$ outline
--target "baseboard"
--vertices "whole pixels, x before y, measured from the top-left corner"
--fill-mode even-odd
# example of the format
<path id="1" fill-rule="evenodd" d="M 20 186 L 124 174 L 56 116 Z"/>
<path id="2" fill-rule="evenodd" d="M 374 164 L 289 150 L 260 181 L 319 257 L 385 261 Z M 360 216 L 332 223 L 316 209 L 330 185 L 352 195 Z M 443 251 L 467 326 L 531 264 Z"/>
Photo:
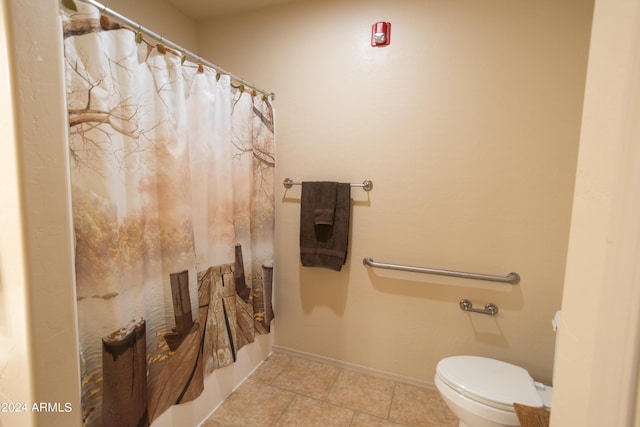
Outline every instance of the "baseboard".
<path id="1" fill-rule="evenodd" d="M 272 348 L 272 352 L 302 358 L 340 368 L 343 368 L 380 378 L 386 379 L 435 391 L 436 387 L 433 381 L 426 381 L 404 376 L 389 372 L 331 358 L 317 355 L 290 348 L 273 344 Z"/>

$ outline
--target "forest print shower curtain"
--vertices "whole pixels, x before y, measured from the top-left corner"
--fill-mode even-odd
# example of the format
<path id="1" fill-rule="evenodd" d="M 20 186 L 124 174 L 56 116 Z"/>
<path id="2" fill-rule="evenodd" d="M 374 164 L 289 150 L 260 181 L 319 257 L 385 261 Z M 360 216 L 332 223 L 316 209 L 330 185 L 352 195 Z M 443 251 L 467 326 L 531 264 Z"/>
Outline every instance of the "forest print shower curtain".
<path id="1" fill-rule="evenodd" d="M 182 54 L 145 39 L 134 30 L 110 22 L 91 5 L 65 0 L 62 8 L 69 128 L 69 152 L 75 237 L 77 301 L 82 373 L 82 407 L 85 426 L 147 426 L 170 406 L 193 400 L 203 391 L 203 379 L 215 369 L 232 364 L 240 347 L 254 340 L 254 333 L 268 333 L 272 314 L 270 302 L 272 273 L 274 206 L 274 121 L 270 99 L 250 88 L 236 87 L 228 76 L 184 59 Z"/>

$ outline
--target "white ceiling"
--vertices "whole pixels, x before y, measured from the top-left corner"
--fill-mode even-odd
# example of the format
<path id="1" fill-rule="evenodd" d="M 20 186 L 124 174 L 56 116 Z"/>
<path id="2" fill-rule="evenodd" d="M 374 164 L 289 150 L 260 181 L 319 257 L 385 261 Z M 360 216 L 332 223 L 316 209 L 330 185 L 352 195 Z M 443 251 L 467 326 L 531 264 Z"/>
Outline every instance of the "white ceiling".
<path id="1" fill-rule="evenodd" d="M 297 0 L 166 0 L 173 6 L 192 19 L 199 20 L 255 10 L 272 5 Z"/>

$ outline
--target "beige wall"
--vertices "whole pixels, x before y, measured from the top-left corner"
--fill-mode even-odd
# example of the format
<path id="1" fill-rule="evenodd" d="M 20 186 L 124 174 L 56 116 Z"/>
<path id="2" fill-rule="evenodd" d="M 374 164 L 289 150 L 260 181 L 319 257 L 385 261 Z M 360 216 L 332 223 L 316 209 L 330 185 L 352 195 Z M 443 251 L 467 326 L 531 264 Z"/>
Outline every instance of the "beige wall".
<path id="1" fill-rule="evenodd" d="M 170 4 L 163 0 L 102 0 L 101 3 L 109 8 L 143 26 L 170 41 L 175 43 L 192 52 L 198 54 L 197 50 L 198 46 L 197 39 L 197 26 L 195 22 L 183 14 Z"/>
<path id="2" fill-rule="evenodd" d="M 0 402 L 32 402 L 34 391 L 31 375 L 29 352 L 28 316 L 26 303 L 27 281 L 24 259 L 24 237 L 22 233 L 22 211 L 21 207 L 15 118 L 13 113 L 12 74 L 7 52 L 9 44 L 7 30 L 8 16 L 6 5 L 1 3 L 0 10 L 0 101 L 0 133 L 2 140 L 0 147 L 0 220 L 3 225 L 0 234 Z M 17 425 L 30 425 L 33 421 L 33 414 L 0 414 L 0 427 L 4 419 Z"/>
<path id="3" fill-rule="evenodd" d="M 350 254 L 342 272 L 300 267 L 298 237 L 300 186 L 286 191 L 280 186 L 277 200 L 276 345 L 354 364 L 431 384 L 437 361 L 445 356 L 468 353 L 494 357 L 525 366 L 536 379 L 551 381 L 554 336 L 550 322 L 561 301 L 580 124 L 592 5 L 584 0 L 523 2 L 462 0 L 453 2 L 351 0 L 290 3 L 250 14 L 205 22 L 199 27 L 200 53 L 224 68 L 277 93 L 277 183 L 288 177 L 298 180 L 374 181 L 373 192 L 354 189 Z M 517 271 L 523 278 L 518 286 L 368 269 L 361 262 L 368 255 L 379 261 L 496 274 Z M 392 23 L 391 46 L 373 49 L 369 44 L 371 24 L 382 19 Z M 457 303 L 467 297 L 478 307 L 493 301 L 501 310 L 496 318 L 461 312 Z"/>
<path id="4" fill-rule="evenodd" d="M 20 373 L 2 369 L 2 389 L 11 396 L 16 390 L 32 388 L 30 399 L 24 396 L 28 413 L 1 414 L 0 422 L 7 425 L 28 426 L 34 421 L 39 425 L 79 425 L 81 421 L 79 390 L 79 370 L 74 303 L 74 287 L 65 120 L 62 78 L 62 53 L 57 1 L 41 2 L 36 9 L 25 1 L 2 2 L 7 11 L 6 30 L 10 37 L 8 50 L 13 98 L 2 97 L 2 109 L 13 111 L 15 127 L 14 138 L 8 139 L 9 145 L 15 144 L 16 151 L 2 162 L 15 162 L 13 169 L 19 177 L 11 181 L 20 191 L 20 207 L 12 197 L 3 194 L 2 207 L 7 203 L 13 213 L 21 213 L 21 218 L 11 218 L 3 226 L 3 240 L 14 233 L 17 244 L 13 253 L 2 252 L 3 276 L 7 270 L 10 274 L 1 280 L 17 280 L 6 284 L 9 290 L 22 288 L 22 292 L 12 292 L 3 305 L 11 307 L 9 323 L 24 322 L 24 337 L 14 337 L 14 342 L 19 348 L 26 342 L 20 364 L 25 371 Z M 59 403 L 63 409 L 68 402 L 71 406 L 72 412 L 31 412 L 32 402 Z M 21 318 L 19 307 L 24 307 L 27 319 Z M 24 275 L 19 274 L 20 264 L 24 265 Z M 6 270 L 8 260 L 14 263 Z M 2 351 L 12 348 L 3 346 Z"/>
<path id="5" fill-rule="evenodd" d="M 563 313 L 552 419 L 552 426 L 639 426 L 639 418 L 633 419 L 638 377 L 638 354 L 640 347 L 640 278 L 638 267 L 640 256 L 640 120 L 640 3 L 632 0 L 596 0 L 585 99 L 569 250 L 563 299 Z"/>

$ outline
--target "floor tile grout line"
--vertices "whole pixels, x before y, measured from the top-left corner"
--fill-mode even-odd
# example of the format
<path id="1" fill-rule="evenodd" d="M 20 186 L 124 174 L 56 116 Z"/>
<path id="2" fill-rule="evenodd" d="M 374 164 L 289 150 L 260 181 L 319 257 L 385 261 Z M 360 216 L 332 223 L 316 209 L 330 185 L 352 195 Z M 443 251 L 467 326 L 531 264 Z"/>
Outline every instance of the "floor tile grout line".
<path id="1" fill-rule="evenodd" d="M 283 386 L 272 384 L 268 385 L 279 390 L 288 392 L 308 398 L 333 404 L 337 406 L 342 406 L 327 400 L 327 399 L 320 397 L 310 395 L 303 392 L 295 391 L 289 388 L 287 388 Z"/>
<path id="2" fill-rule="evenodd" d="M 284 406 L 280 408 L 277 415 L 269 425 L 273 427 L 284 420 L 296 399 L 301 398 L 310 399 L 319 403 L 349 410 L 351 415 L 347 425 L 351 427 L 355 426 L 362 417 L 373 417 L 399 427 L 412 427 L 412 422 L 405 423 L 408 419 L 401 418 L 396 420 L 391 419 L 394 403 L 400 402 L 400 384 L 406 384 L 399 381 L 387 379 L 393 387 L 386 414 L 386 418 L 355 407 L 348 406 L 340 401 L 333 401 L 329 400 L 331 393 L 336 391 L 336 387 L 342 375 L 346 375 L 347 372 L 377 378 L 376 376 L 344 367 L 340 367 L 319 361 L 311 360 L 314 364 L 325 366 L 335 369 L 335 373 L 331 376 L 326 389 L 320 396 L 313 396 L 297 390 L 299 384 L 304 384 L 303 378 L 296 378 L 282 377 L 289 367 L 295 364 L 296 359 L 308 360 L 306 358 L 293 355 L 285 355 L 287 359 L 279 360 L 272 365 L 279 369 L 273 369 L 274 375 L 264 376 L 264 380 L 247 377 L 243 383 L 251 380 L 271 388 L 283 391 L 291 396 Z M 284 386 L 274 384 L 279 378 L 288 379 Z M 441 403 L 438 405 L 446 410 L 446 406 Z M 293 384 L 292 388 L 285 388 L 288 384 Z M 241 384 L 234 391 L 240 388 Z"/>
<path id="3" fill-rule="evenodd" d="M 357 411 L 353 410 L 352 409 L 352 414 L 351 419 L 349 423 L 349 427 L 352 427 L 355 421 L 357 413 Z"/>
<path id="4" fill-rule="evenodd" d="M 329 387 L 324 397 L 323 396 L 323 400 L 330 402 L 328 399 L 331 392 L 335 386 L 340 376 L 344 370 L 343 368 L 338 368 L 338 370 Z"/>
<path id="5" fill-rule="evenodd" d="M 391 421 L 390 417 L 395 397 L 398 384 L 395 380 L 393 383 L 393 390 L 392 392 L 388 410 L 387 411 L 387 415 L 386 419 L 390 421 Z"/>
<path id="6" fill-rule="evenodd" d="M 323 402 L 333 406 L 343 408 L 354 412 L 354 414 L 359 412 L 367 414 L 367 412 L 362 410 L 351 407 L 341 403 L 332 401 L 328 399 L 328 395 L 324 397 L 319 397 L 310 395 L 303 392 L 295 391 L 290 389 L 283 386 L 272 384 L 265 384 L 271 387 L 275 388 L 279 390 L 292 393 L 296 396 L 301 396 L 321 402 Z M 381 418 L 380 416 L 376 418 Z"/>
<path id="7" fill-rule="evenodd" d="M 295 357 L 290 357 L 289 360 L 274 379 L 269 386 L 276 388 L 283 391 L 294 393 L 294 397 L 287 406 L 287 409 L 297 396 L 302 396 L 337 407 L 346 409 L 352 412 L 352 418 L 350 425 L 354 422 L 358 413 L 366 414 L 370 416 L 373 416 L 382 420 L 389 420 L 386 418 L 377 416 L 361 410 L 346 405 L 341 403 L 329 400 L 329 394 L 338 381 L 341 374 L 351 370 L 344 368 L 338 368 L 335 376 L 332 381 L 331 385 L 328 387 L 328 391 L 321 397 L 313 396 L 299 391 L 295 391 L 289 388 L 274 384 L 278 376 L 282 374 Z M 331 365 L 325 364 L 318 362 L 312 362 L 314 363 L 331 367 Z M 286 407 L 285 410 L 279 415 L 278 420 L 283 416 L 286 411 Z M 394 385 L 394 391 L 396 382 L 392 381 Z"/>
<path id="8" fill-rule="evenodd" d="M 291 406 L 292 402 L 296 399 L 297 395 L 297 393 L 293 393 L 293 396 L 286 406 L 282 409 L 280 413 L 275 419 L 272 425 L 272 426 L 276 426 L 280 420 L 284 415 L 287 411 L 290 406 Z"/>
<path id="9" fill-rule="evenodd" d="M 331 402 L 328 398 L 331 389 L 336 382 L 340 374 L 343 369 L 319 362 L 314 361 L 310 361 L 304 358 L 293 356 L 288 356 L 289 359 L 285 365 L 280 371 L 278 375 L 268 384 L 281 390 L 287 391 L 317 400 L 324 401 L 331 403 L 337 406 L 342 406 Z M 294 360 L 308 361 L 317 366 L 328 367 L 336 370 L 336 374 L 332 379 L 327 391 L 320 396 L 310 394 L 296 389 L 281 385 L 276 384 L 277 380 L 286 370 L 289 365 L 294 362 Z M 350 408 L 344 407 L 350 409 Z"/>
<path id="10" fill-rule="evenodd" d="M 282 375 L 282 374 L 292 361 L 292 357 L 288 357 L 288 359 L 286 363 L 284 365 L 269 383 L 271 385 L 273 385 L 279 376 Z"/>
<path id="11" fill-rule="evenodd" d="M 405 376 L 392 374 L 382 370 L 364 367 L 364 366 L 348 362 L 344 362 L 339 360 L 317 355 L 310 353 L 299 351 L 284 347 L 277 346 L 273 351 L 274 353 L 316 362 L 325 365 L 347 370 L 353 372 L 371 376 L 417 387 L 433 391 L 438 391 L 433 383 Z"/>

